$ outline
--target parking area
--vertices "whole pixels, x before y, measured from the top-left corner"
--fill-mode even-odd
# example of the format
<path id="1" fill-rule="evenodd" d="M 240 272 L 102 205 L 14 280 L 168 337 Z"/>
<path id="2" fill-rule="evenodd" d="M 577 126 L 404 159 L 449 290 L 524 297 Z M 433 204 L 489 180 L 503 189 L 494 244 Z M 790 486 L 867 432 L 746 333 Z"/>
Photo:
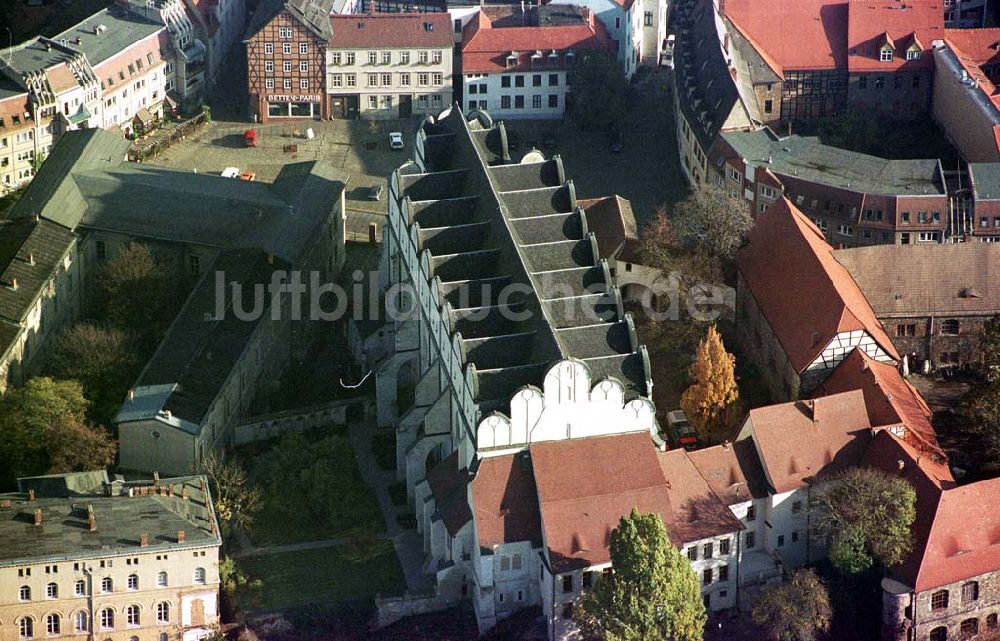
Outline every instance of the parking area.
<path id="1" fill-rule="evenodd" d="M 260 181 L 272 182 L 286 163 L 323 159 L 342 169 L 349 176 L 347 189 L 348 231 L 366 238 L 369 222 L 383 223 L 385 216 L 385 190 L 388 173 L 411 156 L 413 121 L 302 121 L 274 124 L 257 124 L 228 120 L 213 120 L 147 163 L 151 164 L 220 175 L 226 168 L 237 167 L 241 172 L 252 171 Z M 390 132 L 403 132 L 404 150 L 389 149 Z M 249 128 L 257 132 L 257 147 L 246 147 L 244 133 Z M 369 194 L 378 184 L 384 188 L 379 201 L 369 200 Z M 306 137 L 310 128 L 314 136 L 310 139 Z"/>

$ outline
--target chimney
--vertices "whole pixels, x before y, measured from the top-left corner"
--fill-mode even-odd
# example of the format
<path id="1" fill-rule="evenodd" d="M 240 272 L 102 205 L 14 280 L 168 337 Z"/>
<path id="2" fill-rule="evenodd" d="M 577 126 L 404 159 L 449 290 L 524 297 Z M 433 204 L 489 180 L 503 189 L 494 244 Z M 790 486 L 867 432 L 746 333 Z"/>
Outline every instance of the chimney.
<path id="1" fill-rule="evenodd" d="M 134 389 L 130 389 L 128 393 L 128 400 L 134 400 L 134 393 L 135 395 Z"/>
<path id="2" fill-rule="evenodd" d="M 143 533 L 140 535 L 140 539 L 139 543 L 140 547 L 147 547 L 149 544 L 149 534 L 147 533 Z"/>
<path id="3" fill-rule="evenodd" d="M 29 253 L 28 256 L 27 261 L 29 265 L 35 265 L 35 259 L 33 253 Z"/>
<path id="4" fill-rule="evenodd" d="M 28 501 L 34 501 L 36 498 L 35 490 L 29 488 L 28 493 Z"/>
<path id="5" fill-rule="evenodd" d="M 37 526 L 41 525 L 43 521 L 43 514 L 41 509 L 34 509 L 34 525 Z"/>
<path id="6" fill-rule="evenodd" d="M 186 542 L 186 534 L 185 530 L 178 530 L 176 535 L 177 543 L 182 543 Z"/>
<path id="7" fill-rule="evenodd" d="M 214 521 L 210 524 L 210 532 L 213 536 L 216 535 L 216 525 Z"/>
<path id="8" fill-rule="evenodd" d="M 153 473 L 153 477 L 154 485 L 158 484 L 160 480 L 159 472 L 158 471 L 154 471 Z"/>
<path id="9" fill-rule="evenodd" d="M 724 451 L 728 451 L 730 448 L 730 442 L 727 440 L 725 440 L 723 444 L 723 447 Z"/>
<path id="10" fill-rule="evenodd" d="M 168 486 L 168 496 L 172 498 L 174 497 L 174 487 L 172 483 Z"/>
<path id="11" fill-rule="evenodd" d="M 900 458 L 897 462 L 898 470 L 902 471 L 905 467 L 905 462 L 901 459 Z"/>
<path id="12" fill-rule="evenodd" d="M 188 491 L 187 486 L 185 483 L 183 486 L 182 484 L 181 497 L 182 499 L 187 500 L 188 498 Z"/>
<path id="13" fill-rule="evenodd" d="M 91 510 L 88 515 L 88 523 L 89 531 L 93 532 L 97 531 L 97 527 L 96 518 Z M 88 511 L 92 509 L 91 507 L 88 507 Z"/>
<path id="14" fill-rule="evenodd" d="M 377 244 L 377 230 L 378 224 L 375 222 L 370 222 L 369 225 L 368 234 L 368 238 L 369 244 L 373 245 Z"/>
<path id="15" fill-rule="evenodd" d="M 813 399 L 809 399 L 804 402 L 808 411 L 809 418 L 811 418 L 815 423 L 817 419 L 815 411 L 815 402 Z"/>
<path id="16" fill-rule="evenodd" d="M 11 278 L 8 284 L 8 287 L 12 290 L 16 291 L 18 288 L 18 282 L 16 278 Z"/>

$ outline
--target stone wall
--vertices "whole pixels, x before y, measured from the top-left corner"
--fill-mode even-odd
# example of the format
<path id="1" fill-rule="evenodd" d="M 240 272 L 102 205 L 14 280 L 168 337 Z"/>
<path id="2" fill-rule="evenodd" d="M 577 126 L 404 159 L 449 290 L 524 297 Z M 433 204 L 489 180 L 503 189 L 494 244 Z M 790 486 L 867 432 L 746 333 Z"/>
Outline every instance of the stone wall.
<path id="1" fill-rule="evenodd" d="M 397 597 L 376 598 L 376 605 L 378 617 L 379 628 L 387 626 L 401 619 L 417 615 L 443 611 L 454 605 L 435 594 L 408 594 Z"/>
<path id="2" fill-rule="evenodd" d="M 302 431 L 322 425 L 346 425 L 349 407 L 360 406 L 366 415 L 371 413 L 369 406 L 374 403 L 374 399 L 367 397 L 333 401 L 328 403 L 299 408 L 255 417 L 248 422 L 234 427 L 234 442 L 237 446 L 278 436 L 288 431 Z"/>
<path id="3" fill-rule="evenodd" d="M 947 631 L 946 639 L 970 638 L 971 634 L 962 632 L 963 622 L 976 621 L 978 632 L 997 631 L 997 617 L 1000 612 L 1000 572 L 993 572 L 944 586 L 937 589 L 918 593 L 915 598 L 912 613 L 913 641 L 928 641 L 931 637 L 931 633 L 939 628 L 944 627 Z M 948 594 L 948 604 L 946 608 L 932 609 L 931 605 L 934 594 L 945 589 Z M 975 599 L 964 598 L 971 595 L 964 594 L 963 586 L 973 582 L 977 584 Z"/>

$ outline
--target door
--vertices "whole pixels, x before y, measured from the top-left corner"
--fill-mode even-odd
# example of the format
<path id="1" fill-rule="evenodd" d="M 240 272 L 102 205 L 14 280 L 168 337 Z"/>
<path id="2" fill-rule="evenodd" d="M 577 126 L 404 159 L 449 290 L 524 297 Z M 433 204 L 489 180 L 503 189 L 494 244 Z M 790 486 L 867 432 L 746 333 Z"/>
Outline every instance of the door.
<path id="1" fill-rule="evenodd" d="M 360 102 L 360 97 L 357 95 L 349 95 L 343 97 L 344 103 L 344 118 L 356 119 L 359 117 L 360 109 L 359 110 Z"/>
<path id="2" fill-rule="evenodd" d="M 412 116 L 412 95 L 401 95 L 399 97 L 399 118 L 408 118 Z"/>
<path id="3" fill-rule="evenodd" d="M 204 601 L 201 599 L 194 599 L 191 604 L 191 626 L 203 626 L 205 623 L 205 616 Z"/>
<path id="4" fill-rule="evenodd" d="M 342 119 L 347 117 L 346 112 L 346 102 L 344 97 L 340 96 L 331 96 L 330 111 L 331 118 L 338 119 Z"/>

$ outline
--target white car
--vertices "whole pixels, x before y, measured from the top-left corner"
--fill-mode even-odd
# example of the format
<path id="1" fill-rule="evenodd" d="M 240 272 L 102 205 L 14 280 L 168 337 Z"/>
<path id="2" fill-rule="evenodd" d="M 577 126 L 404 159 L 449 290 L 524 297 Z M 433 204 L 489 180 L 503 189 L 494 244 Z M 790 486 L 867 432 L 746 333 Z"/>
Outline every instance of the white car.
<path id="1" fill-rule="evenodd" d="M 389 135 L 389 140 L 390 148 L 394 150 L 399 150 L 404 149 L 403 137 L 401 132 L 391 132 Z"/>
<path id="2" fill-rule="evenodd" d="M 239 168 L 235 167 L 227 167 L 222 171 L 221 176 L 225 178 L 239 178 L 240 174 Z"/>

